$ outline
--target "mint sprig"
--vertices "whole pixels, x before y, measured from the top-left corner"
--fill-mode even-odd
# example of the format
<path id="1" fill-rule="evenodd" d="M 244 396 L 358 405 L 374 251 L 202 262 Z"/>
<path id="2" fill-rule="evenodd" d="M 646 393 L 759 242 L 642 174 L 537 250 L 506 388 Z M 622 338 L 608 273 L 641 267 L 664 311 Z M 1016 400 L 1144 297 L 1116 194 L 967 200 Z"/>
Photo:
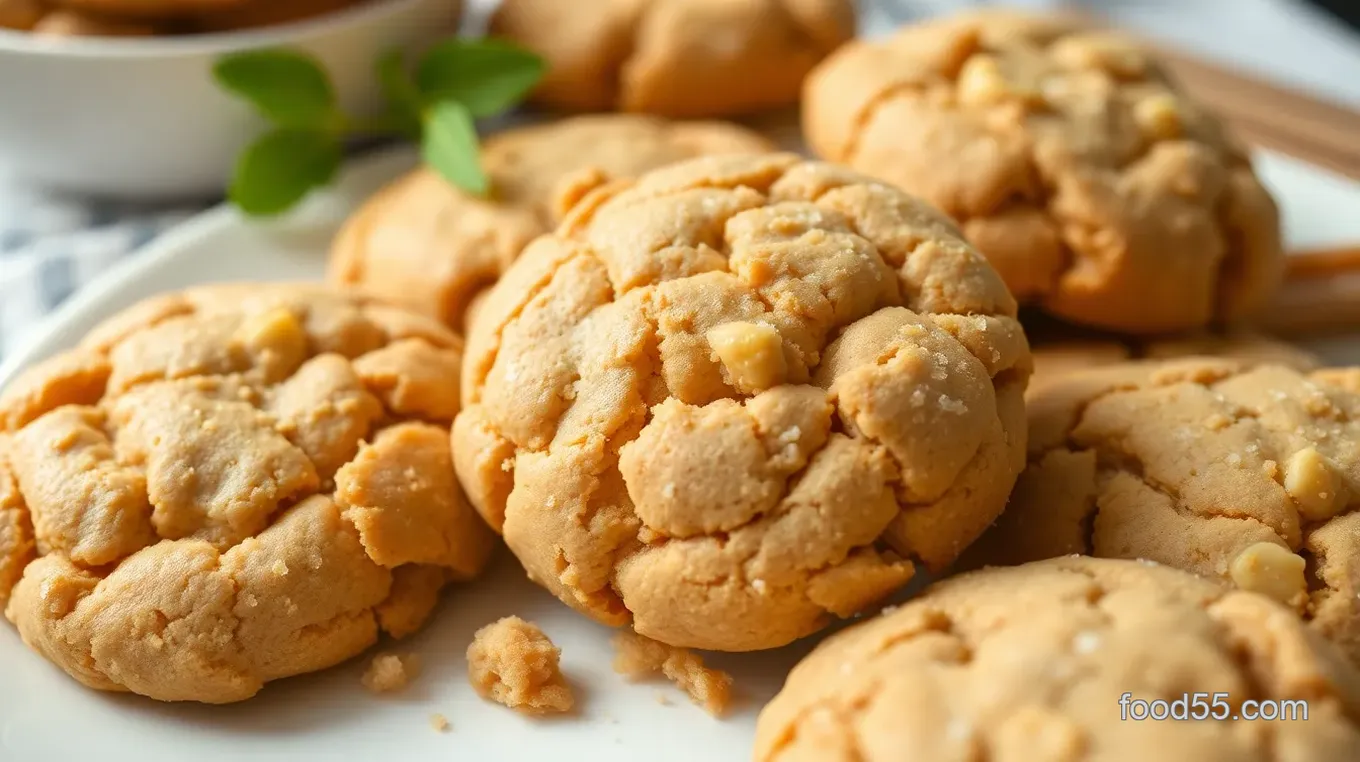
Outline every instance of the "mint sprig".
<path id="1" fill-rule="evenodd" d="M 410 71 L 399 51 L 390 52 L 377 60 L 374 71 L 386 100 L 386 110 L 376 119 L 358 119 L 342 112 L 330 79 L 321 64 L 306 53 L 287 49 L 251 51 L 224 56 L 214 67 L 214 76 L 222 87 L 251 104 L 273 127 L 245 150 L 238 159 L 228 191 L 229 200 L 248 215 L 269 216 L 289 210 L 312 190 L 330 184 L 342 161 L 345 141 L 356 136 L 400 136 L 419 141 L 424 162 L 450 183 L 472 194 L 486 195 L 490 185 L 481 167 L 475 119 L 493 116 L 517 105 L 541 79 L 547 67 L 540 57 L 502 41 L 449 39 L 428 50 Z"/>

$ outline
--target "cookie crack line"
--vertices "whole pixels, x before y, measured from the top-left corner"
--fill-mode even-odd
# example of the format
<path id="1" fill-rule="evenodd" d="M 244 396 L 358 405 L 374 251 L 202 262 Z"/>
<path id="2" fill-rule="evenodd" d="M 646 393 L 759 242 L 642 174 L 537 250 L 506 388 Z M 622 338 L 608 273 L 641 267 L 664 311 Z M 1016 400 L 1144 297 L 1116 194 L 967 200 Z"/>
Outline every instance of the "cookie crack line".
<path id="1" fill-rule="evenodd" d="M 70 361 L 36 365 L 32 382 L 13 398 L 21 405 L 44 404 L 43 415 L 23 424 L 44 442 L 24 466 L 27 482 L 64 468 L 77 471 L 76 489 L 43 497 L 50 515 L 34 533 L 45 554 L 23 553 L 23 572 L 13 591 L 5 589 L 7 616 L 34 650 L 97 690 L 125 690 L 163 700 L 214 703 L 244 700 L 269 680 L 331 666 L 367 648 L 381 607 L 393 603 L 403 631 L 414 630 L 429 614 L 423 597 L 444 586 L 451 571 L 474 577 L 493 541 L 458 493 L 447 446 L 448 424 L 437 412 L 448 400 L 423 399 L 431 381 L 409 365 L 437 350 L 456 360 L 458 338 L 432 321 L 319 286 L 253 284 L 209 286 L 141 303 L 96 329 L 86 341 L 105 367 L 139 384 L 72 390 Z M 147 543 L 124 542 L 112 562 L 92 566 L 69 558 L 67 534 L 130 537 L 129 524 L 147 530 Z M 8 431 L 0 437 L 0 489 L 7 508 L 19 506 L 18 520 L 31 525 L 39 509 L 32 486 L 26 493 L 12 473 Z M 366 473 L 361 456 L 371 446 L 402 459 L 433 463 L 420 471 Z M 372 526 L 363 527 L 346 513 L 346 488 L 371 495 Z M 378 562 L 393 554 L 434 555 L 428 574 Z M 374 356 L 378 381 L 353 363 Z M 422 540 L 411 537 L 413 527 L 437 533 Z M 156 510 L 188 512 L 157 521 Z M 140 505 L 149 515 L 123 518 Z M 173 340 L 158 341 L 174 321 Z"/>
<path id="2" fill-rule="evenodd" d="M 737 623 L 707 641 L 686 618 L 688 606 L 715 613 L 740 606 L 788 619 L 771 625 L 769 642 L 817 627 L 813 619 L 843 612 L 899 583 L 932 551 L 940 564 L 970 538 L 926 538 L 952 505 L 969 514 L 969 526 L 989 519 L 997 489 L 976 489 L 989 470 L 1012 480 L 1018 464 L 1000 451 L 1022 433 L 1006 429 L 1012 408 L 992 410 L 1001 383 L 1012 401 L 1023 383 L 1026 347 L 1008 322 L 1012 308 L 995 276 L 944 220 L 879 182 L 825 165 L 778 156 L 695 161 L 588 193 L 533 258 L 516 265 L 493 294 L 494 317 L 473 328 L 475 404 L 463 413 L 487 425 L 480 437 L 499 436 L 519 462 L 513 470 L 461 460 L 460 473 L 477 468 L 474 500 L 491 513 L 509 491 L 506 539 L 535 577 L 578 608 L 612 621 L 607 598 L 622 599 L 645 634 L 674 644 L 742 650 L 767 646 Z M 871 367 L 881 341 L 889 355 L 901 352 L 897 323 L 909 323 L 913 351 L 935 348 L 918 370 L 953 397 L 939 410 L 922 411 L 921 420 L 971 411 L 964 438 L 945 453 L 904 434 L 900 457 L 887 449 L 896 434 L 873 422 L 905 404 L 915 385 L 892 385 L 889 402 L 878 400 L 883 375 Z M 712 448 L 731 436 L 734 474 L 761 474 L 760 489 L 733 498 L 731 508 L 690 518 L 687 507 L 664 502 L 666 483 L 692 467 L 676 450 L 632 451 L 641 438 L 673 437 L 657 425 L 664 403 L 677 405 L 671 426 L 700 426 L 698 444 Z M 753 351 L 713 347 L 712 326 L 769 320 L 816 359 L 784 381 L 744 381 L 728 374 Z M 779 431 L 811 413 L 794 409 L 825 399 L 836 449 L 823 457 L 826 423 L 777 464 L 757 421 L 730 417 L 766 392 Z M 949 495 L 939 514 L 908 519 L 921 539 L 899 549 L 883 538 L 899 515 L 913 507 L 900 488 L 905 473 L 925 496 Z M 732 273 L 733 256 L 745 257 L 746 242 L 772 257 L 768 273 L 752 280 Z M 852 507 L 822 490 L 842 490 L 830 473 L 862 469 L 864 500 Z M 643 273 L 639 293 L 621 297 L 622 281 L 605 282 L 609 261 L 635 258 L 621 267 Z M 522 393 L 493 391 L 487 385 L 541 367 L 546 381 Z M 863 366 L 840 390 L 864 398 L 841 412 L 828 386 Z M 799 559 L 778 543 L 812 541 L 821 529 L 826 547 Z M 558 495 L 553 474 L 591 486 L 577 499 Z M 643 599 L 659 584 L 680 602 L 662 612 Z M 883 287 L 845 299 L 841 291 L 862 279 Z M 848 263 L 843 267 L 813 256 L 823 244 Z M 535 536 L 538 526 L 560 526 L 561 536 Z M 787 340 L 782 350 L 791 367 L 799 362 Z M 687 260 L 652 262 L 680 249 Z M 941 282 L 957 272 L 964 282 L 946 287 Z M 734 591 L 717 597 L 703 592 L 719 586 Z M 809 228 L 834 235 L 802 239 Z M 852 188 L 834 202 L 824 194 Z M 965 470 L 968 483 L 949 491 Z M 852 338 L 845 329 L 866 320 Z"/>
<path id="3" fill-rule="evenodd" d="M 857 163 L 860 144 L 863 134 L 879 111 L 889 102 L 900 96 L 907 95 L 923 95 L 926 87 L 918 83 L 910 82 L 890 82 L 882 90 L 866 101 L 853 119 L 845 144 L 839 154 L 838 160 L 852 166 Z"/>

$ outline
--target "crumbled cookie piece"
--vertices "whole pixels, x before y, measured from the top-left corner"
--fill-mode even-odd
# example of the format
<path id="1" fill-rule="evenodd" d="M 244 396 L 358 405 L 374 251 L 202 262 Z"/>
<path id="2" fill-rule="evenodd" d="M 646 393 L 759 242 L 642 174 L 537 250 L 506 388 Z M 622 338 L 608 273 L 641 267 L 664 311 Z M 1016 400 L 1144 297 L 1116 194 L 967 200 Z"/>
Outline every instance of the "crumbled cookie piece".
<path id="1" fill-rule="evenodd" d="M 898 190 L 841 167 L 781 154 L 703 157 L 594 189 L 574 207 L 555 233 L 537 239 L 481 302 L 469 334 L 462 389 L 465 404 L 454 424 L 454 457 L 459 476 L 477 510 L 503 536 L 532 579 L 592 618 L 674 646 L 735 651 L 778 647 L 870 606 L 913 578 L 917 563 L 941 571 L 997 517 L 1024 459 L 1023 395 L 1031 364 L 1013 299 L 995 272 L 949 220 Z"/>
<path id="2" fill-rule="evenodd" d="M 495 545 L 495 537 L 466 502 L 453 470 L 448 421 L 455 411 L 448 400 L 428 405 L 429 367 L 457 374 L 462 341 L 439 323 L 381 305 L 365 297 L 304 285 L 241 284 L 203 287 L 146 300 L 100 325 L 76 349 L 33 367 L 0 394 L 0 602 L 26 644 L 91 688 L 136 693 L 165 701 L 231 702 L 250 698 L 268 681 L 328 668 L 363 652 L 384 633 L 401 638 L 424 624 L 446 583 L 478 575 Z"/>
<path id="3" fill-rule="evenodd" d="M 1119 560 L 1067 557 L 1010 568 L 987 569 L 946 579 L 892 613 L 868 620 L 828 639 L 792 670 L 783 689 L 761 712 L 757 726 L 754 761 L 813 760 L 820 762 L 886 762 L 898 760 L 1014 760 L 1018 762 L 1245 762 L 1347 762 L 1360 758 L 1360 674 L 1328 643 L 1312 635 L 1288 610 L 1268 599 L 1164 566 Z M 1148 703 L 1202 695 L 1221 701 L 1225 718 L 1191 722 L 1146 720 Z M 1238 719 L 1248 700 L 1280 710 L 1276 720 Z M 1306 705 L 1306 718 L 1293 715 Z"/>
<path id="4" fill-rule="evenodd" d="M 360 680 L 365 688 L 376 694 L 382 694 L 398 692 L 404 689 L 420 675 L 421 664 L 419 657 L 414 654 L 381 653 L 374 656 Z"/>
<path id="5" fill-rule="evenodd" d="M 705 0 L 596 0 L 585 14 L 578 7 L 555 0 L 505 0 L 491 20 L 491 33 L 509 39 L 543 56 L 550 68 L 533 96 L 536 101 L 551 108 L 584 111 L 630 111 L 682 117 L 728 115 L 761 111 L 795 103 L 805 75 L 821 58 L 855 34 L 855 7 L 852 0 L 746 0 L 739 2 L 712 2 Z"/>
<path id="6" fill-rule="evenodd" d="M 478 630 L 467 652 L 470 682 L 480 695 L 523 713 L 537 715 L 568 712 L 574 707 L 574 696 L 559 667 L 560 651 L 535 624 L 510 615 Z"/>
<path id="7" fill-rule="evenodd" d="M 482 162 L 493 190 L 491 199 L 472 196 L 456 189 L 432 171 L 424 168 L 399 179 L 367 201 L 346 223 L 332 245 L 328 275 L 332 282 L 353 286 L 438 319 L 457 329 L 464 327 L 469 304 L 505 271 L 532 239 L 550 230 L 561 214 L 553 211 L 559 198 L 579 198 L 585 190 L 609 177 L 630 177 L 672 162 L 707 154 L 762 153 L 772 149 L 770 142 L 745 127 L 717 122 L 673 122 L 642 116 L 612 114 L 584 116 L 507 130 L 490 137 L 482 146 Z"/>
<path id="8" fill-rule="evenodd" d="M 443 714 L 436 713 L 431 715 L 429 719 L 431 728 L 433 730 L 440 733 L 445 733 L 451 731 L 451 724 Z"/>
<path id="9" fill-rule="evenodd" d="M 1279 211 L 1253 170 L 1248 155 L 1219 118 L 1182 91 L 1151 52 L 1119 34 L 1087 28 L 1068 19 L 989 9 L 908 25 L 886 39 L 859 40 L 841 47 L 808 76 L 802 107 L 804 133 L 816 154 L 872 174 L 936 205 L 960 223 L 967 238 L 991 259 L 1018 300 L 1070 321 L 1129 334 L 1161 334 L 1247 320 L 1266 304 L 1280 282 L 1284 266 Z"/>
<path id="10" fill-rule="evenodd" d="M 966 565 L 1017 563 L 1071 553 L 1150 560 L 1229 581 L 1293 606 L 1317 632 L 1335 641 L 1360 664 L 1360 501 L 1360 392 L 1344 384 L 1345 372 L 1308 373 L 1285 367 L 1201 358 L 1123 364 L 1070 375 L 1036 389 L 1029 399 L 1030 437 L 1029 462 L 1001 519 L 967 554 Z"/>
<path id="11" fill-rule="evenodd" d="M 660 673 L 689 695 L 690 699 L 714 717 L 721 717 L 727 710 L 731 701 L 732 676 L 724 671 L 705 667 L 702 658 L 686 649 L 669 646 L 629 631 L 622 631 L 612 639 L 615 650 L 614 670 L 631 680 L 641 680 Z M 658 703 L 668 704 L 669 700 L 662 694 L 657 694 Z"/>

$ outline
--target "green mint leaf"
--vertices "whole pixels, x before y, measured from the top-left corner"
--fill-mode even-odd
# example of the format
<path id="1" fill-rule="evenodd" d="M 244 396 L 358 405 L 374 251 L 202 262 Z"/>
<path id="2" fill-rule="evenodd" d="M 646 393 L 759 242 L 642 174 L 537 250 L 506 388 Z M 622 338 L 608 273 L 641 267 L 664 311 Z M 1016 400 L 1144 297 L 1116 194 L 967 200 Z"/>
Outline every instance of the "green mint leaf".
<path id="1" fill-rule="evenodd" d="M 414 81 L 406 69 L 401 49 L 394 49 L 379 57 L 375 67 L 378 80 L 388 103 L 388 115 L 402 133 L 413 138 L 419 138 L 423 107 L 421 95 Z"/>
<path id="2" fill-rule="evenodd" d="M 307 195 L 310 190 L 328 184 L 342 162 L 342 149 L 338 138 L 329 131 L 291 128 L 281 128 L 265 134 L 254 143 L 239 157 L 228 193 L 230 200 L 245 213 L 256 216 L 270 216 L 286 211 Z"/>
<path id="3" fill-rule="evenodd" d="M 485 195 L 490 186 L 481 166 L 477 135 L 472 113 L 460 102 L 446 100 L 434 104 L 426 112 L 422 145 L 422 155 L 425 162 L 451 184 L 476 195 Z"/>
<path id="4" fill-rule="evenodd" d="M 455 100 L 462 104 L 475 119 L 495 115 L 515 105 L 535 86 L 546 71 L 546 64 L 539 56 L 508 43 L 489 39 L 473 41 L 455 39 L 444 42 L 429 50 L 418 64 L 415 80 L 420 93 L 427 104 L 436 101 Z"/>
<path id="5" fill-rule="evenodd" d="M 333 118 L 336 108 L 336 99 L 330 80 L 317 61 L 305 53 L 286 49 L 273 49 L 243 52 L 222 57 L 214 66 L 214 76 L 221 86 L 253 104 L 265 117 L 282 126 L 295 127 L 321 127 Z"/>

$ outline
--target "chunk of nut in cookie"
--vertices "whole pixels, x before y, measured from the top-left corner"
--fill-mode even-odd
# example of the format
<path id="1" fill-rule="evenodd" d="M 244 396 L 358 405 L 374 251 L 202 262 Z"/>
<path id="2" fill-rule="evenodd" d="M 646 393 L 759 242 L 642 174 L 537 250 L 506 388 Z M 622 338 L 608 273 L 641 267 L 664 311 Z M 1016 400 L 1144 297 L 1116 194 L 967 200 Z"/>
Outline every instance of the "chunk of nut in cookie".
<path id="1" fill-rule="evenodd" d="M 1230 578 L 1241 589 L 1261 594 L 1283 603 L 1295 605 L 1306 592 L 1305 570 L 1306 564 L 1302 557 L 1277 544 L 1266 542 L 1260 542 L 1247 547 L 1236 556 L 1230 565 Z"/>
<path id="2" fill-rule="evenodd" d="M 1137 102 L 1133 110 L 1134 119 L 1145 137 L 1151 140 L 1170 140 L 1180 136 L 1182 127 L 1178 106 L 1175 98 L 1167 93 L 1161 93 L 1144 98 Z"/>
<path id="3" fill-rule="evenodd" d="M 730 375 L 732 384 L 740 391 L 753 394 L 780 384 L 786 379 L 787 367 L 783 354 L 783 343 L 779 332 L 769 324 L 737 321 L 723 324 L 711 329 L 707 334 L 707 339 L 718 359 Z"/>
<path id="4" fill-rule="evenodd" d="M 1284 489 L 1297 503 L 1300 513 L 1309 520 L 1320 521 L 1332 518 L 1344 509 L 1348 500 L 1348 489 L 1342 476 L 1332 462 L 1311 446 L 1295 453 L 1285 464 Z"/>
<path id="5" fill-rule="evenodd" d="M 957 87 L 959 101 L 968 105 L 987 105 L 1001 102 L 1007 97 L 1009 90 L 996 58 L 985 55 L 977 55 L 968 59 L 960 71 Z"/>
<path id="6" fill-rule="evenodd" d="M 278 307 L 246 318 L 233 336 L 243 346 L 260 357 L 271 381 L 288 375 L 299 366 L 307 354 L 308 346 L 305 332 L 295 315 L 286 308 Z"/>

